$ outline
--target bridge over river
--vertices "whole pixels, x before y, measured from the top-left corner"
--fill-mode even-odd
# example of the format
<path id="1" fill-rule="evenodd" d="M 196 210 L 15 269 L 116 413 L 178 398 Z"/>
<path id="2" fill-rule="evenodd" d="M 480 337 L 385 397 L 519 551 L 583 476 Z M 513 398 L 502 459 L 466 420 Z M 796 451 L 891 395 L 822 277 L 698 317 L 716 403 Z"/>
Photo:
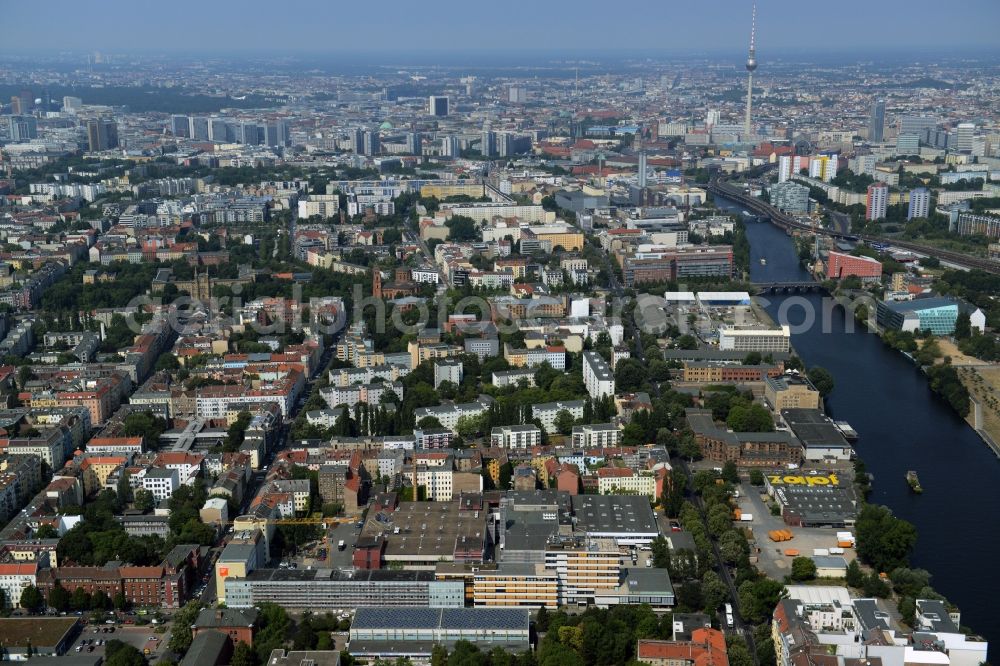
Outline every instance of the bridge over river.
<path id="1" fill-rule="evenodd" d="M 775 225 L 787 231 L 794 230 L 821 234 L 835 238 L 854 241 L 860 240 L 872 243 L 884 243 L 922 255 L 934 257 L 951 264 L 971 269 L 979 269 L 996 274 L 1000 274 L 1000 262 L 897 239 L 865 235 L 853 235 L 842 231 L 817 227 L 800 222 L 760 199 L 749 195 L 741 189 L 716 179 L 711 182 L 707 187 L 713 194 L 727 198 L 737 203 L 742 207 L 758 215 L 766 217 Z"/>

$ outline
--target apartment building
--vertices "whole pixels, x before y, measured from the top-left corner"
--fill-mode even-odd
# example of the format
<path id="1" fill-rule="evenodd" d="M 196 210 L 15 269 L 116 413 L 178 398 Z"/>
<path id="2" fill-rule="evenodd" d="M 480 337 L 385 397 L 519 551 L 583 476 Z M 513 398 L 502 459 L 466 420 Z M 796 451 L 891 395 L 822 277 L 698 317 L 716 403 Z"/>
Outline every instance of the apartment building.
<path id="1" fill-rule="evenodd" d="M 491 445 L 507 449 L 529 449 L 535 446 L 542 446 L 542 432 L 535 424 L 526 424 L 524 425 L 513 425 L 494 427 L 491 432 Z"/>
<path id="2" fill-rule="evenodd" d="M 566 411 L 576 420 L 582 419 L 585 403 L 582 399 L 573 401 L 561 401 L 548 403 L 544 403 L 532 406 L 532 417 L 540 421 L 545 432 L 551 434 L 557 432 L 555 425 L 555 419 L 559 412 Z"/>
<path id="3" fill-rule="evenodd" d="M 510 386 L 516 386 L 523 382 L 530 387 L 535 385 L 534 377 L 536 370 L 529 368 L 521 368 L 519 369 L 504 371 L 496 371 L 492 373 L 492 381 L 493 385 L 499 388 Z"/>
<path id="4" fill-rule="evenodd" d="M 574 426 L 572 432 L 572 447 L 585 449 L 618 447 L 621 442 L 621 431 L 616 424 L 609 423 L 603 424 L 587 424 Z"/>
<path id="5" fill-rule="evenodd" d="M 602 356 L 597 351 L 583 351 L 583 379 L 589 395 L 595 400 L 608 396 L 613 396 L 615 392 L 615 380 L 611 369 Z"/>
<path id="6" fill-rule="evenodd" d="M 600 494 L 605 495 L 634 494 L 647 496 L 656 500 L 656 480 L 654 472 L 647 470 L 636 470 L 629 468 L 605 467 L 597 470 L 598 484 L 598 490 Z"/>
<path id="7" fill-rule="evenodd" d="M 544 567 L 559 574 L 560 604 L 570 606 L 594 604 L 597 594 L 618 588 L 621 572 L 621 551 L 613 538 L 588 538 L 577 536 L 566 537 L 556 536 L 549 539 L 544 552 Z"/>
<path id="8" fill-rule="evenodd" d="M 482 567 L 473 576 L 473 595 L 475 607 L 516 607 L 556 609 L 559 605 L 559 592 L 560 582 L 558 572 L 541 563 L 505 563 L 493 569 Z"/>
<path id="9" fill-rule="evenodd" d="M 799 408 L 816 409 L 821 409 L 822 397 L 806 376 L 799 374 L 787 373 L 778 377 L 766 377 L 764 384 L 764 397 L 774 412 L 778 413 L 785 409 Z"/>
<path id="10" fill-rule="evenodd" d="M 563 371 L 566 367 L 566 348 L 562 346 L 548 346 L 535 348 L 517 349 L 513 348 L 509 345 L 504 345 L 504 357 L 512 367 L 519 368 L 524 367 L 533 368 L 547 362 L 553 369 Z"/>
<path id="11" fill-rule="evenodd" d="M 360 569 L 287 570 L 269 568 L 255 570 L 244 578 L 230 578 L 225 582 L 227 606 L 234 608 L 251 608 L 264 603 L 275 603 L 290 609 L 325 610 L 366 607 L 427 607 L 431 608 L 464 607 L 464 582 L 437 580 L 431 571 Z"/>
<path id="12" fill-rule="evenodd" d="M 480 396 L 476 402 L 417 408 L 414 413 L 415 422 L 419 423 L 424 417 L 435 417 L 444 428 L 454 431 L 459 419 L 464 416 L 475 417 L 485 413 L 493 402 L 493 398 L 485 394 Z M 582 400 L 580 410 L 582 417 Z"/>
<path id="13" fill-rule="evenodd" d="M 716 424 L 710 410 L 687 409 L 685 413 L 689 425 L 694 432 L 696 440 L 705 459 L 721 464 L 730 461 L 740 467 L 781 468 L 789 464 L 801 464 L 803 457 L 803 448 L 801 442 L 790 433 L 783 431 L 760 433 L 736 433 Z"/>
<path id="14" fill-rule="evenodd" d="M 767 377 L 773 377 L 780 376 L 783 371 L 783 364 L 774 365 L 770 364 L 750 365 L 712 361 L 685 361 L 682 373 L 683 381 L 695 383 L 732 383 L 761 382 Z"/>
<path id="15" fill-rule="evenodd" d="M 790 327 L 785 324 L 777 328 L 740 328 L 733 326 L 724 326 L 719 329 L 719 349 L 725 351 L 758 352 L 762 353 L 773 352 L 788 352 L 790 348 Z"/>
<path id="16" fill-rule="evenodd" d="M 843 279 L 849 277 L 858 277 L 864 282 L 871 282 L 881 279 L 883 268 L 881 262 L 873 258 L 861 256 L 855 256 L 843 253 L 831 251 L 828 256 L 826 267 L 826 277 L 832 279 Z"/>
<path id="17" fill-rule="evenodd" d="M 401 382 L 377 382 L 368 384 L 354 384 L 346 386 L 331 386 L 321 390 L 320 395 L 331 408 L 343 405 L 353 408 L 356 404 L 363 403 L 376 406 L 392 393 L 400 402 L 403 398 L 404 387 Z"/>
<path id="18" fill-rule="evenodd" d="M 24 562 L 22 563 L 6 563 L 0 564 L 0 590 L 4 594 L 4 598 L 12 608 L 20 608 L 20 600 L 24 589 L 30 586 L 36 586 L 39 562 Z"/>
<path id="19" fill-rule="evenodd" d="M 145 471 L 140 477 L 140 483 L 141 487 L 150 492 L 157 502 L 164 501 L 170 498 L 180 485 L 179 474 L 176 469 L 154 468 Z"/>

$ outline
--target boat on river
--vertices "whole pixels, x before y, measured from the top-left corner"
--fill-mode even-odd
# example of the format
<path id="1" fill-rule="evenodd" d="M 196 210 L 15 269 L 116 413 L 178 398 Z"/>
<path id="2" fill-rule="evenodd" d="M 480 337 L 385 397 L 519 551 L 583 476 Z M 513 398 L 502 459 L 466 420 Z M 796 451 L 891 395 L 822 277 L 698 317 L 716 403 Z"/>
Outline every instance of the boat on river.
<path id="1" fill-rule="evenodd" d="M 918 477 L 917 472 L 913 470 L 909 470 L 906 474 L 906 480 L 909 485 L 912 492 L 919 494 L 923 492 L 923 490 Z"/>
<path id="2" fill-rule="evenodd" d="M 766 259 L 767 258 L 762 257 L 760 259 L 760 263 L 762 266 L 767 264 Z"/>

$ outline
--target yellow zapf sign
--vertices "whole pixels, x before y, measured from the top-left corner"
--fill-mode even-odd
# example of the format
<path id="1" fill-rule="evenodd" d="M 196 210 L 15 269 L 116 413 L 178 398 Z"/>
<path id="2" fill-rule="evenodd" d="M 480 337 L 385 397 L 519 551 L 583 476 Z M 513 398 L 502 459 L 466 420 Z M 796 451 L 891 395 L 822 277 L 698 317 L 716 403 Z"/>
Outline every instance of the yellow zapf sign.
<path id="1" fill-rule="evenodd" d="M 834 472 L 827 475 L 768 475 L 768 480 L 771 485 L 795 485 L 818 486 L 839 486 L 839 478 Z"/>

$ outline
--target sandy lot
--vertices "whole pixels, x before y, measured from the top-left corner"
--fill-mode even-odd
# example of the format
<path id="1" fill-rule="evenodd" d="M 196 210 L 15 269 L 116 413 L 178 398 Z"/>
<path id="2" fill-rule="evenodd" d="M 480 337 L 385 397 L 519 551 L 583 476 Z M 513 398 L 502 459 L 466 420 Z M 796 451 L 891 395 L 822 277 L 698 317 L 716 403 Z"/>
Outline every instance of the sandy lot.
<path id="1" fill-rule="evenodd" d="M 981 406 L 984 430 L 996 441 L 1000 441 L 1000 365 L 993 365 L 958 368 L 959 376 L 971 395 Z M 967 421 L 974 426 L 975 410 L 973 409 L 967 417 Z"/>
<path id="2" fill-rule="evenodd" d="M 953 342 L 949 339 L 940 337 L 935 339 L 944 356 L 951 357 L 953 365 L 989 365 L 989 363 L 976 358 L 963 354 Z M 943 362 L 942 358 L 939 362 Z"/>

